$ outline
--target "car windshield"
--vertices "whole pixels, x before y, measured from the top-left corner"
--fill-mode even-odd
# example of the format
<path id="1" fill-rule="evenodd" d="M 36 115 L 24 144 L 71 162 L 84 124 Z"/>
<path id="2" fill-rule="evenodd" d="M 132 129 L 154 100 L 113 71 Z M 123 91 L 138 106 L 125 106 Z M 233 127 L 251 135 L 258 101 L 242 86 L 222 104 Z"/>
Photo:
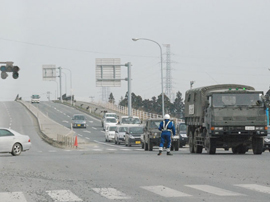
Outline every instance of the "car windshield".
<path id="1" fill-rule="evenodd" d="M 149 124 L 151 129 L 158 129 L 161 121 L 151 121 L 150 124 Z"/>
<path id="2" fill-rule="evenodd" d="M 262 106 L 261 95 L 262 94 L 256 93 L 237 93 L 223 94 L 219 93 L 221 94 L 213 94 L 213 106 L 215 107 L 234 106 Z"/>
<path id="3" fill-rule="evenodd" d="M 111 123 L 116 123 L 117 122 L 115 118 L 106 118 L 106 122 Z"/>
<path id="4" fill-rule="evenodd" d="M 129 133 L 132 134 L 139 134 L 143 133 L 143 128 L 141 127 L 133 127 L 129 128 Z"/>
<path id="5" fill-rule="evenodd" d="M 184 124 L 180 124 L 179 126 L 179 130 L 182 131 L 186 131 L 186 125 Z"/>
<path id="6" fill-rule="evenodd" d="M 122 124 L 140 124 L 140 119 L 138 118 L 129 117 L 127 118 L 122 118 Z"/>
<path id="7" fill-rule="evenodd" d="M 106 114 L 106 117 L 112 117 L 117 118 L 117 115 L 115 114 Z"/>
<path id="8" fill-rule="evenodd" d="M 120 127 L 119 130 L 119 132 L 126 132 L 127 131 L 127 127 Z"/>
<path id="9" fill-rule="evenodd" d="M 76 116 L 75 115 L 74 120 L 85 120 L 85 117 L 83 116 Z"/>
<path id="10" fill-rule="evenodd" d="M 116 127 L 109 127 L 109 131 L 115 131 L 116 129 Z"/>

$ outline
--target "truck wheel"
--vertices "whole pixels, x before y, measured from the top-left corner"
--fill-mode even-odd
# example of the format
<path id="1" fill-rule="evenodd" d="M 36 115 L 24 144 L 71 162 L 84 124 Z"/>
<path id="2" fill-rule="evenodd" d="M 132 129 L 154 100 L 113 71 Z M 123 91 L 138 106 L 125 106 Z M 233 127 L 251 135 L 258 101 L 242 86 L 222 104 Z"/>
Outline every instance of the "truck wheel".
<path id="1" fill-rule="evenodd" d="M 189 147 L 190 153 L 194 153 L 194 136 L 191 130 L 189 133 Z"/>
<path id="2" fill-rule="evenodd" d="M 149 138 L 148 143 L 148 150 L 151 151 L 153 150 L 153 144 Z"/>
<path id="3" fill-rule="evenodd" d="M 176 141 L 175 144 L 175 151 L 179 151 L 179 143 L 180 145 L 179 141 Z"/>
<path id="4" fill-rule="evenodd" d="M 194 152 L 197 153 L 202 153 L 203 147 L 199 145 L 194 145 Z"/>
<path id="5" fill-rule="evenodd" d="M 252 140 L 252 144 L 253 154 L 262 154 L 263 148 L 263 138 L 253 138 Z"/>
<path id="6" fill-rule="evenodd" d="M 208 139 L 209 143 L 207 149 L 207 153 L 210 154 L 215 154 L 216 152 L 216 140 L 211 138 Z"/>

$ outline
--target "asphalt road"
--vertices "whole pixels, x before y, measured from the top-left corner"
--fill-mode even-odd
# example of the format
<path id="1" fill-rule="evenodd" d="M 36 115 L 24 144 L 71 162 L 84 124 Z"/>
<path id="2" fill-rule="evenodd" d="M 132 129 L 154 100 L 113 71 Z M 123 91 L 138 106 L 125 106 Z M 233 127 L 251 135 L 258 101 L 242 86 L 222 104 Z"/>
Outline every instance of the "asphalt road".
<path id="1" fill-rule="evenodd" d="M 218 150 L 216 155 L 207 155 L 205 151 L 201 154 L 190 154 L 187 147 L 182 148 L 172 156 L 161 155 L 157 157 L 157 148 L 152 152 L 142 150 L 139 146 L 127 147 L 110 143 L 105 143 L 100 121 L 88 116 L 88 129 L 75 129 L 78 135 L 80 134 L 82 138 L 89 138 L 89 144 L 81 149 L 61 149 L 53 147 L 42 141 L 38 135 L 36 123 L 29 112 L 20 104 L 16 102 L 0 102 L 0 125 L 6 127 L 10 127 L 19 132 L 30 136 L 32 143 L 32 149 L 16 157 L 9 154 L 0 154 L 0 176 L 1 180 L 0 187 L 0 202 L 21 202 L 82 201 L 87 202 L 98 201 L 150 201 L 171 201 L 194 202 L 205 201 L 214 202 L 218 201 L 225 202 L 243 201 L 247 202 L 262 201 L 269 201 L 270 193 L 270 179 L 268 169 L 269 165 L 270 153 L 266 152 L 261 155 L 255 155 L 250 151 L 244 155 L 234 155 L 229 151 Z M 71 116 L 75 113 L 82 113 L 63 105 L 49 102 L 42 102 L 38 106 L 44 113 L 48 113 L 48 116 L 67 127 L 70 127 Z"/>

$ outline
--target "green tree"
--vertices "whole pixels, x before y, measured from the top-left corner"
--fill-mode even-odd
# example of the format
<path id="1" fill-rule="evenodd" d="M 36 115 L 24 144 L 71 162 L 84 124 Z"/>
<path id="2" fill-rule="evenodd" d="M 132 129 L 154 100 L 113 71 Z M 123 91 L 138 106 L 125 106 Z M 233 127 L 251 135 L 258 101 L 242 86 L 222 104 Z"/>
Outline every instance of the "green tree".
<path id="1" fill-rule="evenodd" d="M 176 98 L 173 104 L 172 113 L 173 113 L 175 117 L 180 118 L 184 118 L 184 109 L 185 107 L 184 102 L 182 96 L 182 94 L 179 90 L 176 95 Z"/>
<path id="2" fill-rule="evenodd" d="M 108 99 L 108 103 L 109 102 L 114 104 L 115 103 L 115 99 L 112 93 L 111 92 Z"/>

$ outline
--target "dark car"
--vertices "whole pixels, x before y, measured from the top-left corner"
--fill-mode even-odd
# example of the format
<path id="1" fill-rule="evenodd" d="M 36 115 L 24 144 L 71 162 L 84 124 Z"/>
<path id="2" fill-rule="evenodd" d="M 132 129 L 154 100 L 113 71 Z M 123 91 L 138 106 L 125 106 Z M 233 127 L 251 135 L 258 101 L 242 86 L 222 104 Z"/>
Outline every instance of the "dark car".
<path id="1" fill-rule="evenodd" d="M 267 135 L 268 136 L 264 137 L 264 142 L 263 151 L 268 150 L 270 153 L 270 127 L 269 125 L 267 131 Z"/>
<path id="2" fill-rule="evenodd" d="M 86 128 L 86 119 L 84 115 L 80 114 L 75 114 L 74 116 L 73 114 L 72 123 L 72 127 L 75 128 Z"/>
<path id="3" fill-rule="evenodd" d="M 179 147 L 181 148 L 187 144 L 188 142 L 188 137 L 186 133 L 186 128 L 187 128 L 185 123 L 181 123 L 178 125 L 178 129 L 177 130 L 179 134 L 180 141 L 179 145 L 180 143 Z"/>
<path id="4" fill-rule="evenodd" d="M 129 126 L 129 127 L 126 133 L 125 138 L 125 146 L 138 145 L 142 144 L 141 143 L 141 134 L 143 134 L 143 126 Z"/>

